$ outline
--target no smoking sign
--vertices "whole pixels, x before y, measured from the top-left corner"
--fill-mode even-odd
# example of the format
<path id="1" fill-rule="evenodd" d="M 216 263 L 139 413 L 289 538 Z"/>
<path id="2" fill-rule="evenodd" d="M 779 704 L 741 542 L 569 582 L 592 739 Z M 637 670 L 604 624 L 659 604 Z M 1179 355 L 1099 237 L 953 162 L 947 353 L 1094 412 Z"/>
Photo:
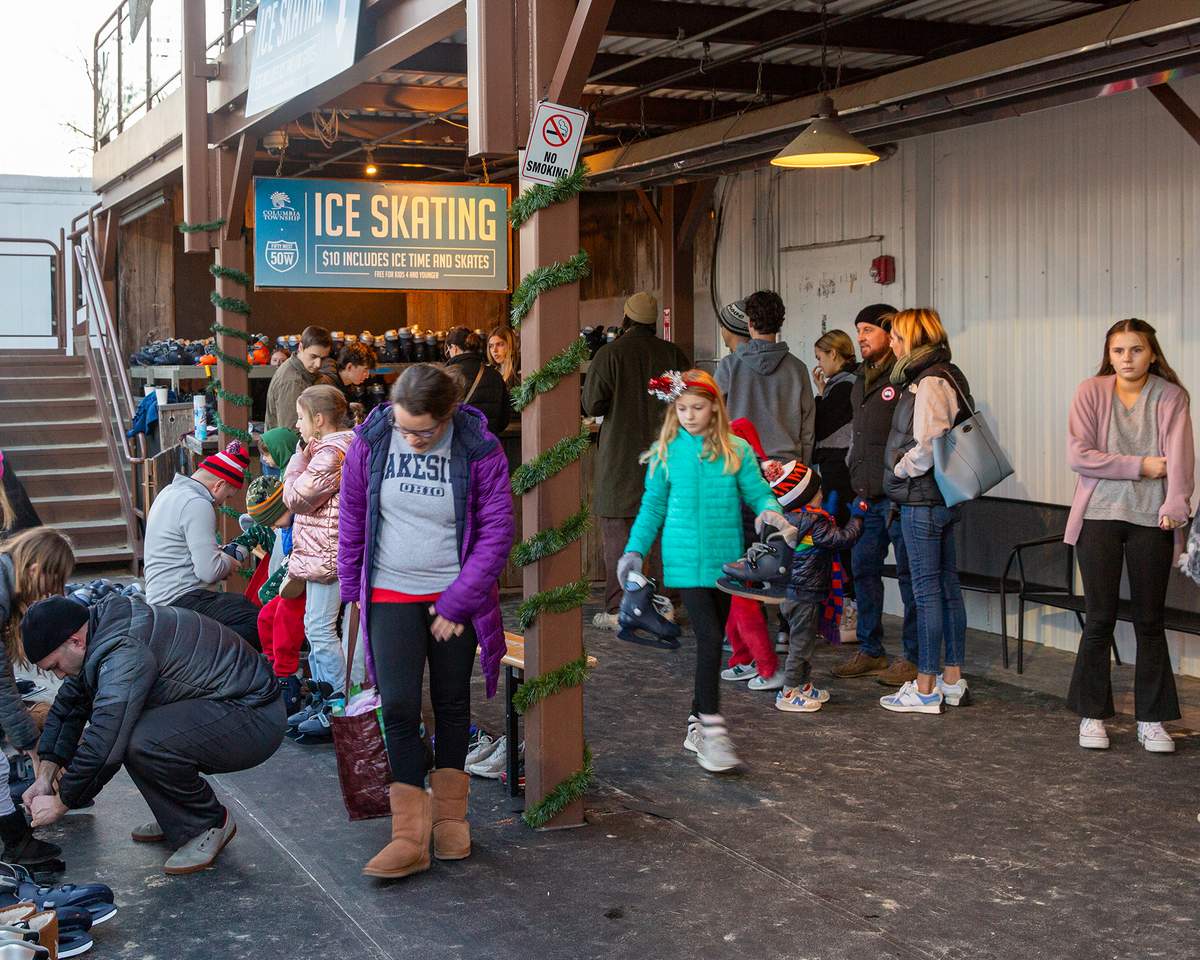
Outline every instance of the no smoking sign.
<path id="1" fill-rule="evenodd" d="M 544 101 L 538 104 L 531 126 L 529 140 L 522 160 L 521 175 L 523 179 L 550 184 L 559 178 L 572 172 L 577 164 L 588 116 L 587 112 Z"/>

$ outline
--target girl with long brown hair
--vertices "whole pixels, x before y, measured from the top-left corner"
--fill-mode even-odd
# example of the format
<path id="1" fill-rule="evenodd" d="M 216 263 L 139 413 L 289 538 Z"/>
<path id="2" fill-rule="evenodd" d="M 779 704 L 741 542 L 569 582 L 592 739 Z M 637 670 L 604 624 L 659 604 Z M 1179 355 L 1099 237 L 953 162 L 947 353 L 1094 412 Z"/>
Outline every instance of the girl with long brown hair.
<path id="1" fill-rule="evenodd" d="M 642 458 L 647 465 L 644 494 L 625 549 L 618 565 L 618 580 L 623 586 L 632 572 L 641 573 L 643 559 L 661 532 L 665 586 L 679 589 L 697 640 L 694 702 L 684 744 L 705 770 L 724 773 L 740 764 L 721 715 L 719 697 L 722 640 L 731 598 L 715 588 L 724 564 L 739 560 L 744 550 L 741 507 L 744 501 L 757 517 L 757 526 L 789 527 L 748 443 L 731 432 L 728 412 L 714 379 L 704 371 L 693 369 L 682 372 L 670 371 L 650 381 L 649 392 L 668 404 L 659 438 Z"/>
<path id="2" fill-rule="evenodd" d="M 487 345 L 488 359 L 491 365 L 497 369 L 504 381 L 507 388 L 511 390 L 521 381 L 518 370 L 520 355 L 516 334 L 509 326 L 501 325 L 492 329 L 488 335 Z"/>
<path id="3" fill-rule="evenodd" d="M 1188 394 L 1165 358 L 1152 325 L 1132 317 L 1113 324 L 1106 333 L 1104 351 L 1097 375 L 1082 382 L 1075 393 L 1069 417 L 1068 463 L 1078 476 L 1064 540 L 1076 546 L 1085 595 L 1085 623 L 1068 695 L 1068 704 L 1080 716 L 1079 743 L 1083 748 L 1106 749 L 1110 741 L 1103 721 L 1115 715 L 1110 678 L 1110 650 L 1113 645 L 1123 567 L 1127 571 L 1136 640 L 1135 705 L 1138 740 L 1150 752 L 1174 752 L 1174 741 L 1161 724 L 1181 717 L 1164 629 L 1166 590 L 1172 560 L 1180 554 L 1194 486 L 1195 460 Z"/>

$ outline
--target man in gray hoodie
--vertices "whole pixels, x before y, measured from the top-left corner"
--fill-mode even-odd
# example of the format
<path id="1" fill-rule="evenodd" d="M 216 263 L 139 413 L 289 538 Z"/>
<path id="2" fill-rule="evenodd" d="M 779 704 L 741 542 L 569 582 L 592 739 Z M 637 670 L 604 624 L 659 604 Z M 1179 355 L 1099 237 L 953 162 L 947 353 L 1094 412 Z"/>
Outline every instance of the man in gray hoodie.
<path id="1" fill-rule="evenodd" d="M 811 463 L 815 431 L 815 405 L 808 368 L 778 337 L 784 318 L 784 304 L 775 291 L 758 291 L 744 301 L 749 340 L 739 344 L 733 353 L 722 359 L 717 369 L 716 380 L 725 397 L 731 419 L 748 418 L 755 426 L 767 456 L 782 462 L 798 460 L 805 464 Z"/>

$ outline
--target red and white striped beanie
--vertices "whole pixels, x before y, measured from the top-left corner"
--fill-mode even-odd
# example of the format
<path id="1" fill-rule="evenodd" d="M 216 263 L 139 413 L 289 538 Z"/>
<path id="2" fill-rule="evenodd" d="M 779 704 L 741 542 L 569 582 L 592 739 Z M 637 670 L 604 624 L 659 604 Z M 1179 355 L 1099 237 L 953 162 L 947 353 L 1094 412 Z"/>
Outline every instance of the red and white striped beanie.
<path id="1" fill-rule="evenodd" d="M 245 480 L 245 472 L 249 465 L 249 457 L 245 449 L 239 441 L 232 441 L 224 451 L 219 451 L 205 458 L 200 464 L 200 468 L 229 483 L 240 489 L 243 485 Z"/>

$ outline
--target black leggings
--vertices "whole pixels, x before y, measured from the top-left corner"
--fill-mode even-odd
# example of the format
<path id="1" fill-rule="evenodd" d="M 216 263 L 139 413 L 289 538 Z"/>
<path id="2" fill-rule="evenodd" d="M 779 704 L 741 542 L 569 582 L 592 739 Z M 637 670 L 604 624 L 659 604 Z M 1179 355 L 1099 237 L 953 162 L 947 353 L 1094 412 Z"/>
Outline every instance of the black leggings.
<path id="1" fill-rule="evenodd" d="M 680 591 L 696 640 L 696 662 L 693 713 L 718 714 L 720 710 L 719 691 L 723 639 L 730 608 L 730 596 L 714 588 L 685 588 Z"/>
<path id="2" fill-rule="evenodd" d="M 470 718 L 470 679 L 476 654 L 476 636 L 469 623 L 462 635 L 437 642 L 429 631 L 434 618 L 427 603 L 374 603 L 370 606 L 367 632 L 382 706 L 385 742 L 394 781 L 420 787 L 425 784 L 425 752 L 420 737 L 423 675 L 427 659 L 430 667 L 430 694 L 435 720 L 435 767 L 462 770 L 468 749 Z"/>
<path id="3" fill-rule="evenodd" d="M 1085 520 L 1076 546 L 1085 595 L 1086 619 L 1068 695 L 1068 706 L 1082 717 L 1104 719 L 1115 716 L 1112 692 L 1110 652 L 1117 618 L 1122 566 L 1127 570 L 1136 643 L 1136 659 L 1134 683 L 1136 720 L 1143 721 L 1170 721 L 1181 717 L 1164 628 L 1164 610 L 1175 535 L 1157 528 L 1118 521 Z"/>

